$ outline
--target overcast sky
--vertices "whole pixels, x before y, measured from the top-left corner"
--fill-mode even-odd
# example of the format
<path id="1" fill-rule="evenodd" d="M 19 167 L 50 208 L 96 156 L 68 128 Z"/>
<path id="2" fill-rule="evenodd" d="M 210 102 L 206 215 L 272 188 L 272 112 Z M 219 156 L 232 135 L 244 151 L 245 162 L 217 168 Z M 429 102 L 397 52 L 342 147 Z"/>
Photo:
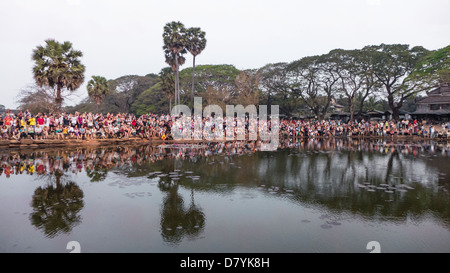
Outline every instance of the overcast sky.
<path id="1" fill-rule="evenodd" d="M 31 51 L 50 37 L 60 42 L 71 41 L 74 48 L 83 52 L 82 63 L 86 65 L 85 82 L 66 104 L 73 105 L 87 96 L 86 85 L 92 75 L 99 75 L 111 79 L 126 75 L 144 75 L 150 73 L 157 73 L 166 66 L 162 49 L 162 34 L 164 24 L 173 21 L 181 21 L 187 27 L 199 27 L 206 32 L 207 48 L 196 58 L 196 64 L 232 64 L 239 69 L 258 68 L 270 63 L 294 61 L 305 56 L 324 54 L 335 48 L 350 49 L 362 48 L 367 45 L 398 43 L 414 46 L 419 45 L 431 50 L 439 49 L 450 44 L 450 0 L 317 0 L 313 1 L 289 0 L 173 0 L 169 1 L 127 0 L 0 0 L 0 103 L 9 108 L 16 108 L 19 91 L 33 83 Z M 192 66 L 192 58 L 188 53 L 186 63 L 181 69 Z"/>

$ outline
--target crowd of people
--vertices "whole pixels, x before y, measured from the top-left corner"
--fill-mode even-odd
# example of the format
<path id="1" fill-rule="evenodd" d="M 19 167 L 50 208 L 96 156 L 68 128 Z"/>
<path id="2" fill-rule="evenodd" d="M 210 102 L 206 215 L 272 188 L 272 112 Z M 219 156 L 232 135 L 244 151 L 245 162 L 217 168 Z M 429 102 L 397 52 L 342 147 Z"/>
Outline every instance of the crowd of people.
<path id="1" fill-rule="evenodd" d="M 441 137 L 446 138 L 450 138 L 450 122 L 435 123 L 425 120 L 410 120 L 404 119 L 399 121 L 391 120 L 367 121 L 367 120 L 343 122 L 339 120 L 307 121 L 297 120 L 281 120 L 281 126 L 280 133 L 286 137 L 297 136 L 307 136 L 311 137 L 322 136 L 373 136 L 377 137 L 394 136 L 416 136 L 428 138 L 436 138 Z"/>
<path id="2" fill-rule="evenodd" d="M 4 116 L 0 117 L 0 131 L 2 139 L 13 139 L 17 140 L 26 139 L 80 139 L 87 140 L 101 138 L 115 138 L 132 137 L 151 138 L 155 137 L 164 139 L 170 130 L 170 121 L 168 116 L 160 116 L 152 114 L 143 115 L 137 118 L 134 114 L 125 114 L 121 113 L 117 114 L 104 114 L 82 113 L 77 112 L 73 113 L 50 114 L 42 113 L 34 115 L 27 111 L 21 111 L 17 114 L 8 111 Z"/>
<path id="3" fill-rule="evenodd" d="M 135 137 L 149 139 L 173 139 L 175 131 L 180 134 L 186 133 L 194 139 L 201 139 L 205 137 L 205 131 L 197 129 L 207 127 L 212 134 L 220 132 L 225 137 L 229 137 L 229 133 L 226 127 L 229 122 L 228 117 L 220 119 L 213 119 L 209 117 L 191 117 L 181 120 L 181 116 L 173 117 L 167 115 L 145 114 L 138 117 L 131 113 L 106 114 L 92 113 L 63 113 L 59 114 L 41 113 L 34 115 L 26 110 L 15 114 L 9 111 L 0 116 L 0 132 L 2 140 L 41 139 L 78 139 L 87 140 L 103 138 L 120 138 Z M 340 120 L 310 120 L 278 119 L 278 125 L 280 137 L 325 137 L 348 136 L 373 136 L 380 137 L 398 135 L 405 135 L 429 138 L 441 137 L 450 138 L 450 122 L 434 123 L 424 120 L 391 120 L 369 121 L 365 120 L 344 122 Z M 258 126 L 263 125 L 264 129 L 271 130 L 272 125 L 270 120 L 258 123 L 257 119 L 241 118 L 236 117 L 230 122 L 234 122 L 234 128 L 232 132 L 234 138 L 245 135 L 245 138 L 250 139 L 250 135 L 256 136 L 260 131 Z M 187 128 L 181 121 L 188 122 Z"/>

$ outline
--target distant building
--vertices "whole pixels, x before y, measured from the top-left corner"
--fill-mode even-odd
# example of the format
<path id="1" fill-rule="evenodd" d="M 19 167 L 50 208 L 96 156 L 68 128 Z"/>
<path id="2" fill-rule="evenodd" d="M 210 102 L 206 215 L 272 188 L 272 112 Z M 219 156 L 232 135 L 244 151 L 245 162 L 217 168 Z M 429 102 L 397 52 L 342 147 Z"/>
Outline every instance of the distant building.
<path id="1" fill-rule="evenodd" d="M 438 120 L 445 120 L 450 118 L 450 83 L 442 83 L 439 87 L 431 91 L 427 92 L 427 97 L 424 98 L 416 102 L 417 107 L 415 112 L 411 113 L 414 118 L 418 118 L 422 119 L 426 118 Z"/>

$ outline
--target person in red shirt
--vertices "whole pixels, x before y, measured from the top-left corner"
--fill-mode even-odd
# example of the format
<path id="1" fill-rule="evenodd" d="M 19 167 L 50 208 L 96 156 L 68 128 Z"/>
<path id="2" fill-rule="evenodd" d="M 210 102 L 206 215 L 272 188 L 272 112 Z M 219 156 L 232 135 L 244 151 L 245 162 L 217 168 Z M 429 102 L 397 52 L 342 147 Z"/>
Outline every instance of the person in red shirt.
<path id="1" fill-rule="evenodd" d="M 12 122 L 13 121 L 12 117 L 9 116 L 11 115 L 7 115 L 4 119 L 4 124 L 7 128 L 9 134 L 11 132 L 11 128 Z"/>
<path id="2" fill-rule="evenodd" d="M 42 115 L 39 115 L 37 119 L 37 121 L 38 125 L 43 126 L 45 121 Z"/>

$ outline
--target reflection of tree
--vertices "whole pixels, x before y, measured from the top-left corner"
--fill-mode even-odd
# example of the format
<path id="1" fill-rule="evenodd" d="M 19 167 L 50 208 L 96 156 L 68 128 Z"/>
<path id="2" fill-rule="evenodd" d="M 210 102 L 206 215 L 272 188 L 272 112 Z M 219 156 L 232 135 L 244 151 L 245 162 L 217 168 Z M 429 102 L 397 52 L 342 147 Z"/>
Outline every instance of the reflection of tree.
<path id="1" fill-rule="evenodd" d="M 86 173 L 89 178 L 91 178 L 90 182 L 97 182 L 102 181 L 107 177 L 108 169 L 104 167 L 96 167 L 92 169 L 86 169 Z"/>
<path id="2" fill-rule="evenodd" d="M 62 171 L 57 171 L 53 176 L 49 176 L 51 180 L 55 179 L 55 183 L 51 183 L 45 187 L 40 187 L 35 190 L 32 201 L 33 212 L 31 213 L 30 218 L 31 223 L 39 229 L 43 230 L 47 237 L 52 238 L 61 233 L 66 233 L 71 231 L 73 227 L 82 222 L 78 212 L 84 207 L 83 198 L 83 191 L 79 188 L 77 184 L 71 181 L 64 183 L 60 182 L 63 175 Z"/>
<path id="3" fill-rule="evenodd" d="M 192 188 L 191 193 L 191 202 L 189 207 L 185 215 L 185 219 L 186 229 L 187 235 L 192 236 L 196 236 L 200 234 L 204 227 L 205 223 L 205 216 L 204 214 L 199 207 L 195 205 L 194 198 L 194 191 Z"/>
<path id="4" fill-rule="evenodd" d="M 194 202 L 194 193 L 191 189 L 191 202 L 188 209 L 185 209 L 183 198 L 178 193 L 178 185 L 172 184 L 174 185 L 166 186 L 169 185 L 161 181 L 160 186 L 160 190 L 167 192 L 167 194 L 163 201 L 161 212 L 161 234 L 164 240 L 169 243 L 176 244 L 180 242 L 184 236 L 192 237 L 196 237 L 203 231 L 205 223 L 205 218 L 204 214 L 199 207 L 196 206 Z"/>
<path id="5" fill-rule="evenodd" d="M 399 151 L 395 150 L 390 154 L 389 159 L 387 165 L 387 169 L 385 178 L 385 182 L 388 183 L 389 181 L 389 177 L 393 175 L 394 167 L 394 159 L 396 159 L 399 165 L 400 175 L 401 178 L 403 175 L 403 165 L 398 152 Z"/>

